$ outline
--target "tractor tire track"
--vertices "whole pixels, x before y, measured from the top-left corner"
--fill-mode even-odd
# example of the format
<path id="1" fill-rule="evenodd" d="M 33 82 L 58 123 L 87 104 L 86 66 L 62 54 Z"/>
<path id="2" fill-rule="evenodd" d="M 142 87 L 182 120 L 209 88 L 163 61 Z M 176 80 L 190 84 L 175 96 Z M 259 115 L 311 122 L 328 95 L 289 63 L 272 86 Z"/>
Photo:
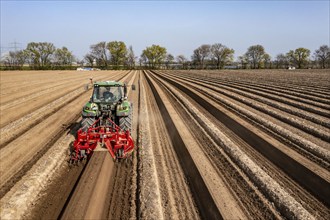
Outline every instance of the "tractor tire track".
<path id="1" fill-rule="evenodd" d="M 107 151 L 94 151 L 86 167 L 86 171 L 82 174 L 81 178 L 78 178 L 76 183 L 77 187 L 74 187 L 71 192 L 71 196 L 67 199 L 67 203 L 62 208 L 61 215 L 56 218 L 67 219 L 75 218 L 102 219 L 107 218 L 116 219 L 120 217 L 125 218 L 129 218 L 130 212 L 129 214 L 130 207 L 129 203 L 131 194 L 129 189 L 132 181 L 131 168 L 128 164 L 115 163 Z M 134 79 L 136 74 L 133 72 L 120 80 L 125 81 L 130 78 L 131 83 Z M 83 212 L 80 212 L 82 205 L 84 210 Z"/>

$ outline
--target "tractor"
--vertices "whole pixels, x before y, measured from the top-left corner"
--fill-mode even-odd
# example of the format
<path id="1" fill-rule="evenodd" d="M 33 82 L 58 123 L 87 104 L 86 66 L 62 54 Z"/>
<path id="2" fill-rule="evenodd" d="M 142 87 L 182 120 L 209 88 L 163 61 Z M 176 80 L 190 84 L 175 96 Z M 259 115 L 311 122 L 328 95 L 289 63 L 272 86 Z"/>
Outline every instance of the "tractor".
<path id="1" fill-rule="evenodd" d="M 81 128 L 78 130 L 76 138 L 73 143 L 73 147 L 69 161 L 73 163 L 88 158 L 94 150 L 99 148 L 108 150 L 112 158 L 116 161 L 129 157 L 134 152 L 134 143 L 130 133 L 131 133 L 132 125 L 133 105 L 127 99 L 127 87 L 125 83 L 114 81 L 106 81 L 102 82 L 97 82 L 93 84 L 93 92 L 91 98 L 84 106 L 82 110 L 82 115 Z M 132 91 L 136 88 L 132 85 Z"/>

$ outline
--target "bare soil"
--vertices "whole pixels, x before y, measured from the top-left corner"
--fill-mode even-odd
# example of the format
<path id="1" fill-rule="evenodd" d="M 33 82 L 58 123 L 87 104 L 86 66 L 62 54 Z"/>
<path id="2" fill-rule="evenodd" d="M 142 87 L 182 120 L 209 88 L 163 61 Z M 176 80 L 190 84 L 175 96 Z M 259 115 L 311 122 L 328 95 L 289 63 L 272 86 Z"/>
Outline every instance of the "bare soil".
<path id="1" fill-rule="evenodd" d="M 0 219 L 196 219 L 283 219 L 287 218 L 312 219 L 330 219 L 330 143 L 330 73 L 325 70 L 262 70 L 218 71 L 202 70 L 174 71 L 102 71 L 88 72 L 66 71 L 16 71 L 0 72 L 0 134 Z M 68 166 L 69 149 L 80 125 L 80 112 L 92 91 L 83 89 L 91 76 L 95 80 L 120 80 L 136 87 L 134 91 L 129 87 L 129 99 L 133 104 L 133 128 L 132 135 L 136 148 L 132 161 L 115 163 L 107 151 L 95 151 L 90 159 L 76 166 Z"/>

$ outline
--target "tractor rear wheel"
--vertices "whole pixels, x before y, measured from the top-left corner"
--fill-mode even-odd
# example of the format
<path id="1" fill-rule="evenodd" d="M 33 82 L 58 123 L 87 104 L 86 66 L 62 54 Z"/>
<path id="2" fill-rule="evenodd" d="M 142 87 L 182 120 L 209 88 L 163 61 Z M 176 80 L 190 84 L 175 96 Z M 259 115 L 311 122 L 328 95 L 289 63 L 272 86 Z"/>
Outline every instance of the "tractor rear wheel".
<path id="1" fill-rule="evenodd" d="M 83 132 L 87 132 L 88 128 L 93 124 L 94 124 L 95 120 L 94 118 L 90 118 L 86 117 L 88 118 L 83 118 L 81 122 L 81 127 Z"/>
<path id="2" fill-rule="evenodd" d="M 119 127 L 124 131 L 129 130 L 131 133 L 132 127 L 132 123 L 133 109 L 133 105 L 131 104 L 130 112 L 128 116 L 124 117 L 121 117 L 119 120 Z"/>

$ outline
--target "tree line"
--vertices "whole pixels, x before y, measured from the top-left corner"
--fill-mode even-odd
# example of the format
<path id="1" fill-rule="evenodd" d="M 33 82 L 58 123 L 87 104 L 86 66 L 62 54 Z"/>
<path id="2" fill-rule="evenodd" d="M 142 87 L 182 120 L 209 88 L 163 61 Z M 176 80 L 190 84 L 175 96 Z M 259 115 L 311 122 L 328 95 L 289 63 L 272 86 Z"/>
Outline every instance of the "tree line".
<path id="1" fill-rule="evenodd" d="M 322 45 L 311 54 L 310 50 L 302 47 L 279 54 L 274 58 L 270 56 L 262 45 L 253 45 L 249 47 L 245 53 L 234 60 L 234 49 L 228 47 L 220 43 L 210 44 L 204 44 L 195 49 L 189 59 L 183 55 L 174 56 L 167 52 L 166 48 L 159 45 L 152 45 L 145 48 L 139 57 L 135 56 L 132 46 L 127 47 L 123 41 L 115 41 L 107 42 L 104 41 L 91 45 L 89 51 L 81 60 L 77 59 L 67 47 L 56 48 L 53 43 L 45 42 L 30 42 L 25 49 L 17 51 L 11 51 L 5 56 L 1 58 L 1 63 L 2 69 L 74 69 L 78 66 L 85 66 L 102 69 L 135 69 L 139 68 L 144 69 L 215 69 L 231 68 L 252 69 L 281 69 L 293 67 L 296 68 L 330 68 L 330 49 L 328 45 Z"/>
<path id="2" fill-rule="evenodd" d="M 27 64 L 30 69 L 41 69 L 62 68 L 66 66 L 71 66 L 75 59 L 74 54 L 65 47 L 60 48 L 56 48 L 52 43 L 44 42 L 35 43 L 37 42 L 32 42 L 27 45 L 26 49 L 17 51 L 10 51 L 9 54 L 4 57 L 1 61 L 3 66 L 12 69 L 22 69 L 23 65 Z"/>

